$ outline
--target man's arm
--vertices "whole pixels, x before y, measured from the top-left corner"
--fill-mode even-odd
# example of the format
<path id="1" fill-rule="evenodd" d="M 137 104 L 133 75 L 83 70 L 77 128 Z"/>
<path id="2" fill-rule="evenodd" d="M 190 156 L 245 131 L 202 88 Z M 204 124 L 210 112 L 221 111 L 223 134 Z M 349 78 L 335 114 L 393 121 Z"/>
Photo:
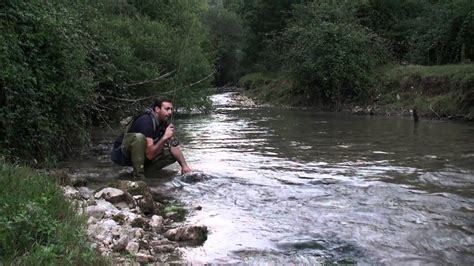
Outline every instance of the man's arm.
<path id="1" fill-rule="evenodd" d="M 160 139 L 154 144 L 152 138 L 146 138 L 146 157 L 148 160 L 152 160 L 158 156 L 163 150 L 165 144 L 167 140 L 174 136 L 175 129 L 174 127 L 171 123 L 166 129 L 166 130 L 162 138 Z"/>
<path id="2" fill-rule="evenodd" d="M 171 147 L 170 151 L 175 158 L 177 160 L 181 167 L 181 173 L 184 174 L 192 173 L 192 170 L 187 164 L 183 154 L 179 146 L 175 146 L 177 147 Z"/>

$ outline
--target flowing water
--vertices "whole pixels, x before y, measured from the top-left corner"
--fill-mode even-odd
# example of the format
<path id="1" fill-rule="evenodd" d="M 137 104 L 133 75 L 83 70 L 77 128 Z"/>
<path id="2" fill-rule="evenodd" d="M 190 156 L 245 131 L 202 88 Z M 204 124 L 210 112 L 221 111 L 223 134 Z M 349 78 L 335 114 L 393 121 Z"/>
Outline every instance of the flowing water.
<path id="1" fill-rule="evenodd" d="M 162 173 L 169 177 L 165 183 L 151 181 L 151 185 L 175 187 L 174 195 L 190 206 L 202 206 L 201 210 L 190 213 L 188 222 L 208 225 L 210 232 L 203 246 L 183 248 L 183 260 L 198 263 L 313 264 L 326 263 L 393 264 L 439 264 L 474 265 L 474 124 L 422 120 L 417 125 L 407 117 L 372 117 L 264 107 L 238 107 L 227 94 L 213 96 L 217 109 L 212 114 L 185 117 L 174 121 L 189 165 L 199 173 L 189 177 L 173 176 L 179 168 L 175 165 Z M 110 168 L 110 162 L 100 162 L 95 167 L 107 169 L 101 175 L 122 169 L 117 167 Z"/>

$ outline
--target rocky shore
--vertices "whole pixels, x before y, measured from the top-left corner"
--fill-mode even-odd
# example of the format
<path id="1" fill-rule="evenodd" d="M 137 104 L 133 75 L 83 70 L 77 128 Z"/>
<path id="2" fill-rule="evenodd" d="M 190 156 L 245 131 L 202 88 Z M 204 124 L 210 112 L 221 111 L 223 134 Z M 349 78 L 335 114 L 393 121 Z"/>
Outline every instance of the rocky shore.
<path id="1" fill-rule="evenodd" d="M 114 264 L 133 262 L 144 263 L 162 263 L 177 260 L 179 261 L 180 254 L 179 247 L 202 244 L 207 238 L 208 230 L 205 225 L 187 225 L 184 220 L 187 210 L 181 206 L 177 206 L 172 199 L 161 197 L 153 193 L 144 181 L 132 181 L 122 180 L 101 188 L 93 190 L 85 186 L 85 182 L 70 182 L 62 187 L 66 198 L 76 206 L 80 215 L 85 215 L 87 219 L 87 233 L 94 246 L 102 255 L 110 257 Z"/>

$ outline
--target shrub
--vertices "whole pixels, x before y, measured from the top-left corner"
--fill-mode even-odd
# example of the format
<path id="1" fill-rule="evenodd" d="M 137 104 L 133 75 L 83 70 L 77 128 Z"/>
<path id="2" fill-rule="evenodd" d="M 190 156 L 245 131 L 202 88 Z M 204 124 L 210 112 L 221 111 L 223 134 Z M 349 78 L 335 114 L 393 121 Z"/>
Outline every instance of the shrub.
<path id="1" fill-rule="evenodd" d="M 3 7 L 4 15 L 9 19 L 2 19 L 0 39 L 3 45 L 0 54 L 1 65 L 0 72 L 0 87 L 4 98 L 0 106 L 0 146 L 9 157 L 14 156 L 30 161 L 34 159 L 45 161 L 63 157 L 74 147 L 87 142 L 87 128 L 88 114 L 93 102 L 89 92 L 94 82 L 85 62 L 87 53 L 83 39 L 84 35 L 80 27 L 79 15 L 72 9 L 61 7 L 51 3 L 15 1 L 8 1 Z"/>
<path id="2" fill-rule="evenodd" d="M 368 88 L 372 87 L 375 78 L 374 73 L 375 67 L 385 61 L 385 47 L 383 42 L 379 37 L 360 25 L 353 16 L 350 4 L 337 4 L 332 1 L 322 1 L 303 6 L 295 7 L 294 18 L 283 35 L 289 44 L 289 49 L 284 61 L 287 62 L 286 68 L 299 89 L 296 93 L 305 95 L 313 105 L 316 100 L 338 106 L 346 99 L 366 99 L 369 95 Z"/>
<path id="3" fill-rule="evenodd" d="M 0 185 L 2 189 L 0 193 L 0 260 L 7 264 L 14 263 L 29 265 L 74 264 L 107 264 L 106 260 L 99 255 L 91 246 L 87 239 L 85 229 L 85 219 L 76 215 L 76 211 L 64 198 L 61 189 L 44 175 L 37 174 L 29 168 L 13 166 L 0 162 Z"/>

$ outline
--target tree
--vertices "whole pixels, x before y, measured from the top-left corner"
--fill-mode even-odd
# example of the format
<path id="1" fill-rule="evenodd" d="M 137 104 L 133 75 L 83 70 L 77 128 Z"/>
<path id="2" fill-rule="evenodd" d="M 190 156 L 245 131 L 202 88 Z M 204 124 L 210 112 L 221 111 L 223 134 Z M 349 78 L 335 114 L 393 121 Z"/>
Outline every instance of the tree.
<path id="1" fill-rule="evenodd" d="M 352 5 L 344 3 L 340 4 L 333 1 L 320 1 L 305 5 L 296 6 L 293 13 L 294 17 L 282 37 L 289 45 L 288 51 L 282 61 L 286 63 L 286 68 L 290 76 L 296 83 L 295 93 L 304 95 L 310 105 L 320 101 L 338 106 L 346 99 L 366 99 L 368 95 L 368 90 L 374 82 L 374 69 L 385 61 L 385 46 L 383 40 L 366 28 L 360 25 L 352 12 Z"/>

